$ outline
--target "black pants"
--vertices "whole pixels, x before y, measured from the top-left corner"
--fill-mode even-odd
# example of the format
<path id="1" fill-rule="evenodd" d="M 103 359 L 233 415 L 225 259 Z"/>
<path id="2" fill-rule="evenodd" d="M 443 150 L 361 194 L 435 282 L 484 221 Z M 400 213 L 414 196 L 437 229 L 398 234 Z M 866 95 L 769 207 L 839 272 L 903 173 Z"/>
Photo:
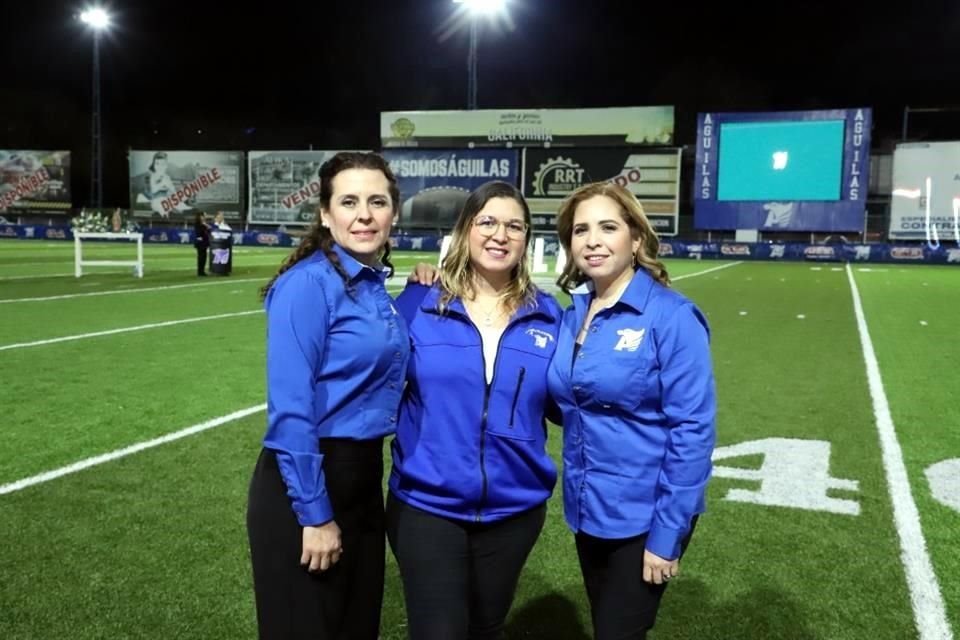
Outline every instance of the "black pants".
<path id="1" fill-rule="evenodd" d="M 582 574 L 590 605 L 595 640 L 643 640 L 654 625 L 658 609 L 667 584 L 657 585 L 643 582 L 643 559 L 647 534 L 625 539 L 605 539 L 593 537 L 581 532 L 575 535 L 576 546 Z M 690 531 L 681 543 L 681 557 L 690 541 L 697 518 L 693 519 Z"/>
<path id="2" fill-rule="evenodd" d="M 499 638 L 511 605 L 522 568 L 544 524 L 547 507 L 543 505 L 501 521 L 477 524 L 439 517 L 408 505 L 391 495 L 387 499 L 387 534 L 401 573 L 407 612 L 409 637 L 413 640 L 454 640 Z"/>
<path id="3" fill-rule="evenodd" d="M 197 256 L 197 275 L 204 275 L 207 259 L 208 249 L 208 245 L 195 245 Z"/>
<path id="4" fill-rule="evenodd" d="M 250 485 L 247 518 L 259 631 L 261 640 L 374 640 L 378 637 L 384 578 L 384 516 L 382 486 L 383 464 L 382 440 L 357 441 L 326 439 L 320 441 L 327 492 L 330 497 L 336 522 L 341 529 L 343 552 L 339 562 L 325 572 L 309 573 L 299 562 L 302 550 L 302 530 L 293 511 L 274 452 L 264 449 L 261 453 Z"/>

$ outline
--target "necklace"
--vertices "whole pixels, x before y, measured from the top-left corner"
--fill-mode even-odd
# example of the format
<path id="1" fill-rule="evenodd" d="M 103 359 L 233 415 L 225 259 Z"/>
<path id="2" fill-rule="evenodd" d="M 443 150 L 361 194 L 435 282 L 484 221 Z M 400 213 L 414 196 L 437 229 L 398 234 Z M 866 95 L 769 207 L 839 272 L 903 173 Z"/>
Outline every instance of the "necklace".
<path id="1" fill-rule="evenodd" d="M 499 319 L 503 314 L 499 307 L 499 299 L 495 301 L 494 305 L 489 311 L 485 309 L 479 303 L 477 299 L 471 300 L 471 305 L 483 316 L 481 322 L 485 327 L 489 327 L 493 325 L 494 320 Z"/>

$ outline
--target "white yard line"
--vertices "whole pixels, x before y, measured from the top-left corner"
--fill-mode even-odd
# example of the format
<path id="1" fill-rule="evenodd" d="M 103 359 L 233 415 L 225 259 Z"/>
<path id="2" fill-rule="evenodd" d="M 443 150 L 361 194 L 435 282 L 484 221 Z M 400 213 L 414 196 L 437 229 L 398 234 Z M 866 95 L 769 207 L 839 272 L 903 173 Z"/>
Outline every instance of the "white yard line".
<path id="1" fill-rule="evenodd" d="M 232 422 L 265 410 L 267 404 L 261 404 L 230 413 L 157 438 L 132 445 L 100 455 L 83 459 L 69 465 L 55 469 L 0 486 L 0 495 L 11 493 L 74 473 L 98 465 L 131 455 L 135 453 L 171 442 Z"/>
<path id="2" fill-rule="evenodd" d="M 0 351 L 32 347 L 86 339 L 104 336 L 193 323 L 214 320 L 251 315 L 264 313 L 261 309 L 245 311 L 167 321 L 142 325 L 119 328 L 82 334 L 71 335 L 48 339 L 29 342 L 0 345 Z"/>
<path id="3" fill-rule="evenodd" d="M 876 423 L 879 434 L 883 463 L 893 508 L 894 521 L 901 547 L 901 561 L 904 567 L 917 629 L 921 640 L 951 640 L 954 636 L 946 618 L 945 608 L 937 577 L 928 553 L 920 522 L 919 513 L 911 491 L 902 451 L 898 441 L 873 344 L 867 326 L 860 296 L 851 267 L 847 264 L 846 271 L 850 285 Z"/>
<path id="4" fill-rule="evenodd" d="M 171 290 L 196 287 L 226 285 L 247 282 L 262 282 L 266 284 L 268 277 L 258 278 L 234 279 L 227 278 L 210 281 L 184 284 L 117 290 L 110 290 L 94 292 L 39 297 L 21 298 L 0 299 L 0 304 L 6 304 L 69 299 L 82 297 L 101 296 Z"/>
<path id="5" fill-rule="evenodd" d="M 675 281 L 707 274 L 742 264 L 742 260 L 733 262 L 714 267 L 701 271 L 680 275 L 675 277 L 671 277 L 671 281 Z"/>
<path id="6" fill-rule="evenodd" d="M 65 273 L 40 274 L 12 276 L 0 276 L 0 281 L 15 280 L 21 280 L 34 279 L 49 278 L 74 277 L 75 273 Z M 97 273 L 108 273 L 108 271 L 101 271 Z M 121 271 L 115 271 L 118 273 Z M 128 268 L 127 272 L 129 272 Z"/>

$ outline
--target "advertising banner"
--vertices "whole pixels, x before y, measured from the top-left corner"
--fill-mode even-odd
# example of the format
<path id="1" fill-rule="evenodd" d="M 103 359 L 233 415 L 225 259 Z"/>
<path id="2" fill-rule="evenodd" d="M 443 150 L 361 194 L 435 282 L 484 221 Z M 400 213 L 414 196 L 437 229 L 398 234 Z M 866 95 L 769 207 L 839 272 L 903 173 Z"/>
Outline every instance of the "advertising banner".
<path id="1" fill-rule="evenodd" d="M 191 215 L 193 211 L 199 209 L 211 215 L 221 211 L 227 220 L 238 221 L 242 218 L 243 204 L 243 152 L 233 151 L 136 151 L 129 152 L 130 206 L 137 218 L 180 218 Z"/>
<path id="2" fill-rule="evenodd" d="M 399 224 L 404 227 L 452 228 L 468 195 L 472 190 L 489 181 L 500 180 L 516 185 L 519 174 L 519 156 L 517 150 L 501 149 L 476 149 L 472 150 L 385 150 L 384 154 L 398 180 L 401 196 L 401 214 Z"/>
<path id="3" fill-rule="evenodd" d="M 960 142 L 936 142 L 932 143 L 910 143 L 897 145 L 893 157 L 893 185 L 889 234 L 890 239 L 909 240 L 926 240 L 934 243 L 943 240 L 960 246 Z"/>
<path id="4" fill-rule="evenodd" d="M 36 211 L 65 211 L 71 208 L 70 175 L 71 160 L 70 151 L 9 150 L 0 150 L 0 213 Z"/>
<path id="5" fill-rule="evenodd" d="M 672 145 L 674 138 L 674 106 L 653 106 L 580 109 L 496 109 L 461 111 L 401 111 L 381 113 L 381 139 L 383 147 L 424 147 L 431 148 L 612 146 L 639 145 Z"/>
<path id="6" fill-rule="evenodd" d="M 678 228 L 681 149 L 638 150 L 622 148 L 585 148 L 557 150 L 524 149 L 522 191 L 534 213 L 555 215 L 563 199 L 583 185 L 595 182 L 613 181 L 627 188 L 637 197 L 658 235 L 676 236 Z"/>
<path id="7" fill-rule="evenodd" d="M 316 219 L 320 190 L 319 168 L 339 151 L 312 151 L 301 150 L 297 151 L 248 151 L 249 180 L 249 222 L 256 224 L 309 225 Z"/>

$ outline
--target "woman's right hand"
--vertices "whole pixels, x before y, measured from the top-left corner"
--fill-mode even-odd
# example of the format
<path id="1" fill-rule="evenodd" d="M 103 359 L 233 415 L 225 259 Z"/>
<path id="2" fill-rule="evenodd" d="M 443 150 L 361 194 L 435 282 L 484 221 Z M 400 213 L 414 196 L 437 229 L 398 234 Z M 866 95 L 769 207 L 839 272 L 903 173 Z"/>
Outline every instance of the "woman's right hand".
<path id="1" fill-rule="evenodd" d="M 308 526 L 303 527 L 302 542 L 302 553 L 300 561 L 301 566 L 306 566 L 309 572 L 325 571 L 338 562 L 342 554 L 341 531 L 335 521 L 331 521 L 318 527 Z"/>
<path id="2" fill-rule="evenodd" d="M 408 277 L 408 283 L 419 283 L 429 287 L 433 285 L 438 278 L 439 272 L 438 268 L 428 263 L 420 262 L 413 269 Z"/>

